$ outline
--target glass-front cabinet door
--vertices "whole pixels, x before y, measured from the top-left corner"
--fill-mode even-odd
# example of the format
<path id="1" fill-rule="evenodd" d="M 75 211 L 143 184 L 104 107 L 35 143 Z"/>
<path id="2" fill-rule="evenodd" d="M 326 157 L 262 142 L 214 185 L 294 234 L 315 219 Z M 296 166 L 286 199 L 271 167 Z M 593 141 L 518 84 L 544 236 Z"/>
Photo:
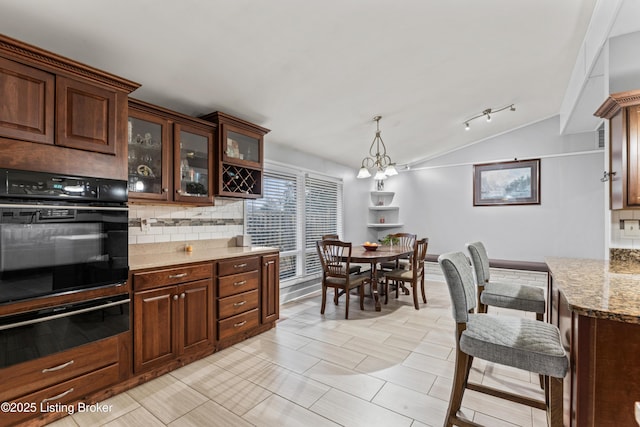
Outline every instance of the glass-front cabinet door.
<path id="1" fill-rule="evenodd" d="M 162 118 L 130 108 L 128 122 L 128 181 L 129 197 L 134 198 L 156 200 L 169 200 L 169 178 L 168 174 L 169 148 L 169 122 Z"/>
<path id="2" fill-rule="evenodd" d="M 174 127 L 174 156 L 176 160 L 174 165 L 175 201 L 213 203 L 212 179 L 213 161 L 212 153 L 213 145 L 213 132 L 182 124 L 176 123 Z"/>
<path id="3" fill-rule="evenodd" d="M 263 159 L 262 147 L 263 141 L 263 135 L 259 133 L 255 133 L 227 124 L 222 124 L 222 151 L 223 161 L 244 166 L 261 168 Z"/>

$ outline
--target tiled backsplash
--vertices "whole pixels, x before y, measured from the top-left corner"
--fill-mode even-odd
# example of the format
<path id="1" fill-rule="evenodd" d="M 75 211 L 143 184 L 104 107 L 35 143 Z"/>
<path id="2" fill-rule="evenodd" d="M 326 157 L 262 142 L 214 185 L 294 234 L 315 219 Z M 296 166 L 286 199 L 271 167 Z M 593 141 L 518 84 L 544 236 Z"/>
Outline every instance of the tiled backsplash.
<path id="1" fill-rule="evenodd" d="M 244 233 L 244 201 L 221 199 L 215 199 L 215 206 L 199 207 L 160 205 L 130 205 L 129 212 L 129 244 L 171 242 L 185 242 L 201 240 L 231 238 Z M 141 225 L 145 222 L 149 224 L 144 231 Z"/>
<path id="2" fill-rule="evenodd" d="M 640 239 L 636 238 L 626 238 L 622 236 L 622 232 L 620 229 L 620 220 L 631 219 L 636 219 L 640 220 L 640 210 L 611 210 L 611 241 L 609 246 L 614 248 L 631 249 L 640 249 Z"/>

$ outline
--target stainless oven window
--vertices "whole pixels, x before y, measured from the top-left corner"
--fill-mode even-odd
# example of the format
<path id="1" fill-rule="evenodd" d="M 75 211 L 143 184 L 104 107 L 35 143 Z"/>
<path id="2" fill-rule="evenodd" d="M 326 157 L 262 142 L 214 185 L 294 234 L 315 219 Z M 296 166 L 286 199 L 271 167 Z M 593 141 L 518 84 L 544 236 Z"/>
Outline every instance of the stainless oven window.
<path id="1" fill-rule="evenodd" d="M 38 310 L 24 313 L 0 317 L 0 369 L 20 363 L 66 350 L 128 331 L 130 327 L 130 300 L 128 294 L 120 295 Z"/>
<path id="2" fill-rule="evenodd" d="M 67 206 L 1 205 L 0 214 L 0 303 L 16 301 L 126 282 L 128 273 L 128 212 L 126 208 L 110 208 Z"/>

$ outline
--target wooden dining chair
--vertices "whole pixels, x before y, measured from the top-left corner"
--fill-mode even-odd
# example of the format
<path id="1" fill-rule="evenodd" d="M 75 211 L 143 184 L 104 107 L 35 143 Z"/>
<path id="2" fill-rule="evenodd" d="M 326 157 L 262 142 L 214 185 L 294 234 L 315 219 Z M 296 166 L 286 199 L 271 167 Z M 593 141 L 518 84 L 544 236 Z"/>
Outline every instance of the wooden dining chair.
<path id="1" fill-rule="evenodd" d="M 418 283 L 420 283 L 421 292 L 423 303 L 427 302 L 425 291 L 424 274 L 424 265 L 428 244 L 428 237 L 420 240 L 416 240 L 413 245 L 413 252 L 410 258 L 410 267 L 408 270 L 403 268 L 397 268 L 388 272 L 384 273 L 385 283 L 384 287 L 385 291 L 385 305 L 388 301 L 389 285 L 390 280 L 396 282 L 396 298 L 398 298 L 400 283 L 410 283 L 412 288 L 414 306 L 416 310 L 419 310 L 418 297 Z"/>
<path id="2" fill-rule="evenodd" d="M 326 302 L 327 288 L 335 288 L 336 295 L 345 295 L 345 319 L 348 319 L 350 291 L 352 289 L 358 288 L 360 300 L 360 309 L 364 311 L 364 294 L 365 284 L 370 283 L 369 275 L 362 275 L 350 273 L 351 256 L 352 246 L 351 242 L 344 242 L 337 240 L 324 240 L 316 242 L 318 255 L 320 259 L 322 267 L 322 293 L 321 314 L 325 314 Z M 334 297 L 335 304 L 338 305 L 338 296 Z"/>
<path id="3" fill-rule="evenodd" d="M 563 346 L 559 329 L 551 324 L 527 318 L 474 312 L 477 302 L 472 268 L 466 256 L 461 252 L 441 254 L 438 261 L 447 284 L 452 303 L 453 316 L 456 323 L 456 361 L 453 384 L 444 426 L 477 426 L 477 424 L 460 417 L 458 413 L 462 404 L 465 388 L 547 411 L 547 419 L 549 427 L 561 427 L 563 423 L 563 379 L 568 370 L 569 364 L 568 358 Z M 468 382 L 469 374 L 474 358 L 520 369 L 546 376 L 545 401 L 497 389 L 485 385 Z"/>

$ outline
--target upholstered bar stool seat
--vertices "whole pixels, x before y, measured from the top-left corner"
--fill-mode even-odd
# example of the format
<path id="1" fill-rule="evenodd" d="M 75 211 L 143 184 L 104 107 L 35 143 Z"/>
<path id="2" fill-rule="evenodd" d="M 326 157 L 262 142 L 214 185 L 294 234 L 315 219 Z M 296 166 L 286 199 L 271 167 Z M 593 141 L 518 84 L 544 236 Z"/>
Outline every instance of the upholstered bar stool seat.
<path id="1" fill-rule="evenodd" d="M 553 325 L 531 319 L 520 318 L 508 316 L 496 316 L 488 314 L 469 314 L 466 328 L 460 338 L 460 350 L 475 357 L 501 364 L 548 376 L 563 378 L 568 370 L 568 360 L 565 352 L 561 344 L 559 330 Z"/>
<path id="2" fill-rule="evenodd" d="M 544 290 L 539 287 L 509 283 L 489 282 L 484 285 L 484 289 L 480 295 L 480 302 L 485 305 L 489 306 L 500 307 L 535 313 L 545 313 L 545 301 Z"/>

